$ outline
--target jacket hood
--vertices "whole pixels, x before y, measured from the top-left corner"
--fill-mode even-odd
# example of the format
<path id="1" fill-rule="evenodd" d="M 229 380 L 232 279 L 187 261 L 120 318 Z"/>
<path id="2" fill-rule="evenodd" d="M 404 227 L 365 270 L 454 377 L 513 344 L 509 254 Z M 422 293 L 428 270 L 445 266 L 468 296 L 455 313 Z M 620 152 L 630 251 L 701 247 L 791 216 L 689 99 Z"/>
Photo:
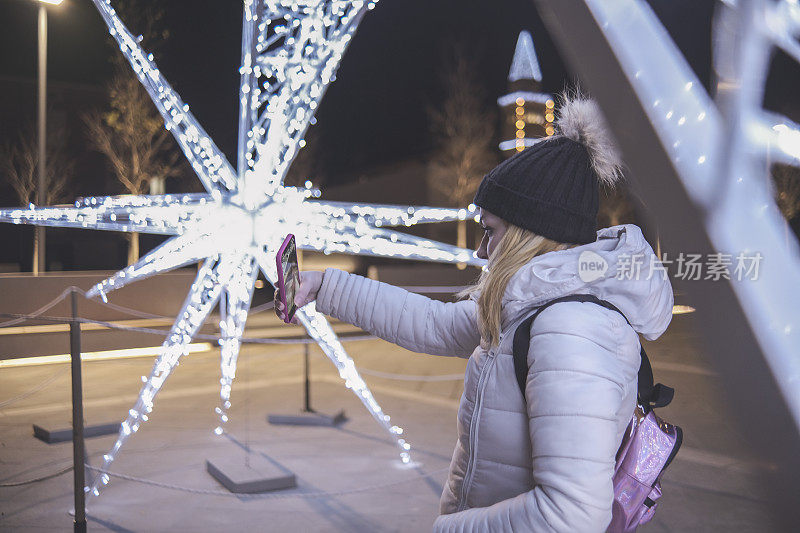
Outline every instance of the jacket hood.
<path id="1" fill-rule="evenodd" d="M 520 269 L 509 281 L 502 301 L 503 313 L 503 327 L 550 300 L 572 294 L 590 294 L 610 302 L 623 312 L 635 330 L 649 340 L 657 339 L 667 328 L 671 320 L 674 300 L 670 281 L 658 258 L 644 238 L 640 228 L 632 223 L 598 230 L 597 241 L 565 250 L 550 252 L 534 258 Z"/>

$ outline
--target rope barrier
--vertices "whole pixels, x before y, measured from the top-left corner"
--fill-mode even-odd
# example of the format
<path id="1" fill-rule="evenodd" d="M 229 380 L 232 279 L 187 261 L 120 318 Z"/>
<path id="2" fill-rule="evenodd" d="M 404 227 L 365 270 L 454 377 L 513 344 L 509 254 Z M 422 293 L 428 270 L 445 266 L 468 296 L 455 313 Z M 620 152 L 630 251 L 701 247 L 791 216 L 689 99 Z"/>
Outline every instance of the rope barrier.
<path id="1" fill-rule="evenodd" d="M 4 488 L 21 486 L 43 481 L 51 479 L 57 477 L 73 470 L 73 466 L 71 465 L 59 471 L 54 473 L 50 474 L 37 478 L 16 482 L 4 483 L 0 483 L 0 487 Z"/>
<path id="2" fill-rule="evenodd" d="M 163 319 L 168 319 L 172 320 L 174 318 L 168 316 L 149 313 L 109 302 L 105 302 L 101 300 L 97 300 L 91 299 L 92 302 L 115 310 L 127 313 L 140 318 Z M 274 308 L 274 302 L 270 301 L 250 309 L 249 315 L 253 315 Z M 85 292 L 79 289 L 78 290 L 85 298 Z"/>
<path id="3" fill-rule="evenodd" d="M 112 322 L 89 319 L 85 318 L 77 318 L 75 321 L 82 323 L 99 325 L 111 329 L 138 332 L 162 336 L 168 335 L 171 331 L 162 329 L 129 326 L 118 324 Z M 310 338 L 305 337 L 301 338 L 241 338 L 242 344 L 299 344 L 316 343 L 317 341 Z M 0 313 L 1 317 L 20 317 L 23 319 L 38 320 L 57 323 L 69 323 L 74 320 L 70 317 L 56 316 L 26 315 L 7 313 Z M 373 340 L 379 338 L 373 335 L 351 335 L 349 336 L 339 336 L 340 341 L 350 341 Z M 213 335 L 198 333 L 192 339 L 218 342 L 224 337 Z"/>
<path id="4" fill-rule="evenodd" d="M 162 488 L 195 494 L 233 497 L 240 498 L 272 498 L 276 499 L 291 498 L 311 498 L 347 495 L 357 493 L 371 491 L 398 485 L 440 474 L 448 471 L 448 467 L 414 475 L 401 480 L 336 491 L 327 491 L 261 494 L 240 494 L 217 490 L 191 488 L 109 471 L 84 463 L 86 469 L 99 474 L 105 474 L 111 477 Z M 8 488 L 22 486 L 44 481 L 63 475 L 73 470 L 73 466 L 71 465 L 53 473 L 31 479 L 0 483 L 0 488 Z"/>
<path id="5" fill-rule="evenodd" d="M 2 409 L 17 402 L 27 398 L 42 390 L 52 383 L 67 372 L 70 368 L 66 366 L 57 371 L 51 376 L 32 389 L 15 397 L 0 402 L 0 409 Z"/>
<path id="6" fill-rule="evenodd" d="M 13 326 L 25 321 L 37 318 L 63 300 L 73 291 L 78 293 L 88 300 L 86 296 L 86 292 L 78 287 L 72 286 L 64 290 L 60 295 L 36 310 L 28 314 L 7 314 L 5 313 L 0 316 L 16 316 L 13 320 L 0 323 L 0 328 L 9 327 Z M 94 303 L 111 309 L 129 314 L 138 318 L 151 319 L 168 319 L 172 321 L 173 317 L 155 314 L 100 300 L 89 299 Z M 249 314 L 256 314 L 268 309 L 274 308 L 274 302 L 268 302 L 251 309 Z"/>
<path id="7" fill-rule="evenodd" d="M 374 370 L 359 368 L 359 373 L 392 380 L 434 382 L 463 380 L 463 374 L 425 375 L 416 375 L 391 373 Z M 112 322 L 94 320 L 78 317 L 77 322 L 98 325 L 112 329 L 138 332 L 162 336 L 169 334 L 168 330 L 120 325 Z M 305 337 L 301 338 L 241 338 L 241 344 L 270 344 L 279 345 L 314 344 L 318 342 L 312 338 Z M 0 402 L 0 409 L 28 397 L 41 390 L 54 381 L 60 374 L 52 376 L 33 389 L 16 397 Z M 23 315 L 0 313 L 0 316 L 15 316 L 24 319 L 42 320 L 52 322 L 69 322 L 73 319 L 68 317 Z M 353 342 L 379 339 L 373 335 L 338 336 L 341 342 Z M 195 340 L 218 342 L 223 338 L 219 336 L 199 333 L 194 336 Z"/>
<path id="8" fill-rule="evenodd" d="M 26 485 L 48 480 L 57 477 L 73 470 L 73 464 L 56 472 L 39 477 L 20 481 L 4 482 L 0 483 L 0 488 L 14 487 Z M 101 455 L 103 453 L 94 453 L 84 458 L 87 459 Z M 61 462 L 67 460 L 71 461 L 73 459 L 63 459 L 53 462 Z"/>
<path id="9" fill-rule="evenodd" d="M 30 314 L 0 313 L 0 316 L 13 319 L 0 324 L 0 328 L 12 326 L 28 320 L 36 320 L 59 323 L 69 323 L 73 321 L 72 317 L 46 316 L 42 314 L 64 299 L 73 290 L 85 296 L 85 291 L 75 286 L 66 289 L 57 297 Z M 434 376 L 399 374 L 367 369 L 358 369 L 362 374 L 388 379 L 406 381 L 426 381 L 431 382 L 461 380 L 464 376 L 460 374 L 450 374 Z M 168 335 L 171 331 L 162 329 L 130 326 L 86 318 L 76 318 L 79 323 L 93 324 L 112 329 L 137 332 L 162 336 Z M 310 344 L 318 342 L 310 337 L 297 338 L 241 338 L 241 344 L 274 344 L 279 345 L 302 344 Z M 58 378 L 59 372 L 25 393 L 13 398 L 0 402 L 0 409 L 28 397 L 43 389 Z M 171 318 L 144 312 L 107 302 L 95 301 L 100 304 L 116 310 L 133 314 L 141 318 L 164 319 Z M 404 288 L 413 292 L 453 292 L 464 287 L 440 287 L 410 286 Z M 339 336 L 340 341 L 350 342 L 378 339 L 373 335 Z M 193 339 L 218 342 L 223 338 L 219 336 L 199 333 Z M 268 302 L 252 309 L 251 314 L 275 307 L 273 302 Z"/>
<path id="10" fill-rule="evenodd" d="M 360 373 L 386 379 L 405 381 L 426 381 L 430 382 L 462 380 L 463 374 L 425 375 L 416 375 L 391 373 L 374 370 L 359 368 Z M 112 322 L 94 320 L 78 317 L 77 322 L 98 325 L 112 329 L 138 332 L 162 336 L 169 334 L 168 330 L 120 325 Z M 316 344 L 316 340 L 306 337 L 301 338 L 241 338 L 241 344 L 269 344 L 282 345 L 305 344 Z M 19 396 L 0 403 L 1 408 L 36 393 L 58 377 L 56 374 L 34 389 Z M 23 315 L 0 313 L 0 316 L 13 316 L 53 322 L 69 322 L 73 319 L 68 317 Z M 372 340 L 379 339 L 373 335 L 352 335 L 348 336 L 339 336 L 339 340 L 343 342 L 350 342 Z M 217 342 L 223 338 L 219 336 L 199 333 L 192 337 L 196 340 L 203 340 Z"/>
<path id="11" fill-rule="evenodd" d="M 340 496 L 357 493 L 377 490 L 402 484 L 440 474 L 448 471 L 448 467 L 414 475 L 401 480 L 336 491 L 297 492 L 289 493 L 259 494 L 240 494 L 217 490 L 191 488 L 109 471 L 84 463 L 86 469 L 99 474 L 105 474 L 112 477 L 156 487 L 194 494 L 246 498 L 276 499 L 293 498 L 310 498 Z M 44 481 L 63 475 L 73 470 L 73 466 L 71 465 L 58 471 L 35 478 L 25 480 L 0 483 L 0 488 L 8 488 L 22 486 Z"/>
<path id="12" fill-rule="evenodd" d="M 57 297 L 33 312 L 29 315 L 12 315 L 19 317 L 6 322 L 0 323 L 0 328 L 10 327 L 25 321 L 30 317 L 35 318 L 48 310 L 67 297 L 67 295 L 76 287 L 70 287 L 66 289 Z M 9 316 L 11 315 L 4 314 L 1 316 Z"/>
<path id="13" fill-rule="evenodd" d="M 267 499 L 290 498 L 310 498 L 339 496 L 375 490 L 406 483 L 441 473 L 446 472 L 448 467 L 410 477 L 402 480 L 334 492 L 322 491 L 304 493 L 243 495 L 222 491 L 188 488 L 103 470 L 86 464 L 86 469 L 102 474 L 148 485 L 195 494 L 214 495 L 241 498 L 263 498 Z M 15 326 L 27 320 L 36 320 L 59 323 L 70 323 L 74 320 L 81 323 L 94 324 L 114 329 L 162 335 L 170 334 L 167 330 L 119 325 L 112 322 L 89 319 L 42 315 L 47 311 L 66 298 L 71 292 L 76 291 L 85 297 L 85 291 L 76 287 L 68 287 L 60 295 L 29 314 L 0 313 L 0 316 L 12 319 L 0 323 L 0 328 Z M 430 376 L 396 374 L 366 369 L 359 369 L 362 373 L 382 378 L 409 381 L 442 381 L 462 379 L 462 374 Z M 55 373 L 33 388 L 17 396 L 0 402 L 2 408 L 27 398 L 49 386 L 68 369 L 64 368 Z M 52 479 L 72 471 L 74 467 L 68 466 L 56 472 L 28 480 L 0 483 L 0 488 L 18 487 Z M 269 339 L 240 339 L 243 344 L 303 344 L 316 343 L 315 339 L 307 338 Z M 124 312 L 140 318 L 165 319 L 170 318 L 125 307 L 107 302 L 95 302 L 118 311 Z M 407 287 L 413 292 L 424 292 L 433 293 L 454 292 L 455 287 Z M 371 335 L 357 335 L 339 338 L 343 341 L 373 340 L 378 337 Z M 274 307 L 274 302 L 268 302 L 250 310 L 254 314 Z M 219 341 L 222 337 L 197 333 L 196 339 Z"/>
<path id="14" fill-rule="evenodd" d="M 135 316 L 139 318 L 152 319 L 166 319 L 170 317 L 150 313 L 126 307 L 118 304 L 114 304 L 109 302 L 105 302 L 101 300 L 92 300 L 93 302 L 109 308 Z M 85 298 L 85 291 L 79 291 Z"/>
<path id="15" fill-rule="evenodd" d="M 415 475 L 402 480 L 337 491 L 325 491 L 264 494 L 241 494 L 218 490 L 190 488 L 113 472 L 94 467 L 87 464 L 86 468 L 99 474 L 104 474 L 108 476 L 166 489 L 195 494 L 232 497 L 236 498 L 259 499 L 315 498 L 347 495 L 364 492 L 373 491 L 414 481 L 442 473 L 447 472 L 449 468 L 447 467 Z"/>
<path id="16" fill-rule="evenodd" d="M 427 375 L 414 375 L 390 373 L 358 367 L 358 372 L 361 374 L 369 375 L 386 379 L 406 381 L 424 381 L 428 382 L 451 381 L 457 380 L 460 381 L 464 379 L 464 374 Z"/>
<path id="17" fill-rule="evenodd" d="M 39 316 L 63 300 L 73 291 L 77 292 L 86 298 L 86 291 L 76 286 L 72 286 L 67 288 L 58 296 L 38 309 L 28 314 L 1 314 L 0 316 L 10 316 L 14 319 L 0 323 L 0 328 L 10 327 Z M 126 313 L 139 318 L 154 319 L 172 319 L 172 317 L 151 313 L 100 300 L 91 299 L 92 302 L 111 309 Z M 454 294 L 467 288 L 469 286 L 401 286 L 401 288 L 410 292 L 433 294 Z M 256 314 L 274 308 L 274 302 L 270 301 L 250 309 L 249 314 Z"/>

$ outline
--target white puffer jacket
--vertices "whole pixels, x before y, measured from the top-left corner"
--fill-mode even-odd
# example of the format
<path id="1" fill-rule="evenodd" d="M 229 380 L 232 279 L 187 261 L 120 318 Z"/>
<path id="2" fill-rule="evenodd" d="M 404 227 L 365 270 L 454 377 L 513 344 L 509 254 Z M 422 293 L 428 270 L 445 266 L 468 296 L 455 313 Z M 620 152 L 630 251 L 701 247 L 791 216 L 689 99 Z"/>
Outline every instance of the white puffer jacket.
<path id="1" fill-rule="evenodd" d="M 479 346 L 474 300 L 445 304 L 389 285 L 332 269 L 326 270 L 316 309 L 413 351 L 439 355 L 469 357 L 458 415 L 458 437 L 434 530 L 438 532 L 541 531 L 585 532 L 605 530 L 611 518 L 615 455 L 635 404 L 640 345 L 636 331 L 652 341 L 665 331 L 672 317 L 673 295 L 667 276 L 651 267 L 656 257 L 637 226 L 625 225 L 599 230 L 597 242 L 536 257 L 512 277 L 503 298 L 503 330 L 500 346 L 487 351 Z M 515 379 L 511 342 L 517 324 L 539 306 L 555 298 L 578 293 L 591 294 L 615 304 L 627 317 L 633 329 L 620 314 L 591 303 L 567 302 L 556 304 L 542 312 L 532 325 L 525 401 Z M 597 279 L 583 282 L 578 270 L 579 257 L 598 263 L 598 255 L 608 267 Z M 638 265 L 639 273 L 624 280 L 627 265 Z"/>

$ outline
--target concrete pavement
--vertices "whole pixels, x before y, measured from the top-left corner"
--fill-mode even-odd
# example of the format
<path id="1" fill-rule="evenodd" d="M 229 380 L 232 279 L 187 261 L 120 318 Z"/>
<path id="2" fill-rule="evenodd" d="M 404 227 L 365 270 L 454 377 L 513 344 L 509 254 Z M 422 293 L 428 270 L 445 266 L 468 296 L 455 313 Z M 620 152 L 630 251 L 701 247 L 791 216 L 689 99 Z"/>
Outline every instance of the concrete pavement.
<path id="1" fill-rule="evenodd" d="M 212 493 L 193 493 L 115 478 L 99 499 L 91 501 L 89 531 L 325 531 L 428 531 L 437 513 L 439 495 L 456 436 L 455 414 L 462 384 L 458 381 L 406 381 L 364 375 L 380 404 L 405 431 L 417 464 L 401 468 L 395 448 L 353 395 L 344 388 L 328 359 L 312 346 L 313 406 L 330 412 L 344 407 L 350 420 L 337 429 L 269 426 L 266 414 L 297 411 L 302 406 L 301 346 L 246 346 L 243 351 L 232 400 L 230 430 L 234 440 L 213 437 L 219 358 L 214 352 L 192 354 L 178 367 L 160 395 L 150 421 L 128 442 L 111 469 L 142 480 Z M 664 418 L 685 428 L 685 445 L 664 479 L 664 494 L 653 522 L 643 531 L 774 531 L 757 477 L 771 467 L 748 450 L 722 398 L 717 377 L 704 363 L 690 328 L 691 315 L 680 315 L 663 338 L 646 346 L 658 380 L 677 388 L 674 404 L 660 412 Z M 0 369 L 0 484 L 29 479 L 58 471 L 71 463 L 71 444 L 46 445 L 32 437 L 31 424 L 69 424 L 69 376 L 66 364 Z M 29 531 L 70 529 L 71 473 L 20 487 L 0 488 L 0 530 Z M 149 373 L 152 357 L 84 363 L 85 410 L 88 424 L 120 419 L 137 396 L 141 375 Z M 297 474 L 299 488 L 269 496 L 244 498 L 221 494 L 224 489 L 205 472 L 204 459 L 217 453 L 244 459 L 243 445 L 254 453 L 277 461 Z M 428 376 L 463 373 L 466 361 L 415 354 L 378 340 L 345 343 L 359 367 L 387 373 Z M 113 436 L 88 440 L 93 465 L 113 443 Z M 15 401 L 47 380 L 51 383 L 39 391 Z"/>

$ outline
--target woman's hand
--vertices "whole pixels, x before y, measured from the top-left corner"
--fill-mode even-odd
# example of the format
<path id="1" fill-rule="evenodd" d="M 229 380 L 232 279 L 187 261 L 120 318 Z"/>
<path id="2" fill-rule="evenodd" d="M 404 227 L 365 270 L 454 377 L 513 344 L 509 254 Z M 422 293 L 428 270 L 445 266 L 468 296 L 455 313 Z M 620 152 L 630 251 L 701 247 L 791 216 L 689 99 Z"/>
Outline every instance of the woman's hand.
<path id="1" fill-rule="evenodd" d="M 295 296 L 294 302 L 298 309 L 315 300 L 319 292 L 323 280 L 324 272 L 318 271 L 304 271 L 300 273 L 300 284 Z M 276 311 L 279 317 L 283 319 L 285 315 L 284 307 L 278 297 L 278 292 L 276 288 L 274 299 Z M 297 324 L 297 318 L 293 317 L 290 323 Z"/>

